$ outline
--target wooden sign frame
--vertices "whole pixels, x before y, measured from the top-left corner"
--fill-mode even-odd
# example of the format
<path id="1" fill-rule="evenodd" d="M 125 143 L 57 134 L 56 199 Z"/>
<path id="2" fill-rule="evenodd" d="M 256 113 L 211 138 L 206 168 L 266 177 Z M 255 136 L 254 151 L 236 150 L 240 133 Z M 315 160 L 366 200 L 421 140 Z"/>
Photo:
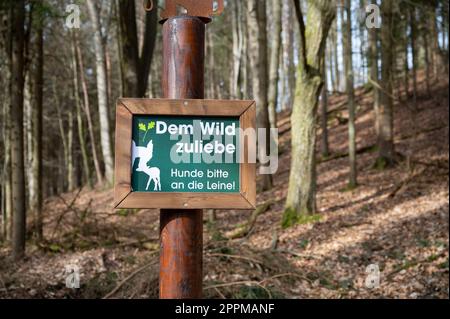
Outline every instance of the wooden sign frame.
<path id="1" fill-rule="evenodd" d="M 240 117 L 240 128 L 244 131 L 249 128 L 256 129 L 256 105 L 254 101 L 213 100 L 195 100 L 187 99 L 183 100 L 161 99 L 118 99 L 116 109 L 115 173 L 114 208 L 119 209 L 126 208 L 133 209 L 155 208 L 166 209 L 254 209 L 256 204 L 256 164 L 248 162 L 248 154 L 256 154 L 256 142 L 250 143 L 244 136 L 240 136 L 241 154 L 247 155 L 240 163 L 240 174 L 239 193 L 181 193 L 175 192 L 167 193 L 133 192 L 131 186 L 132 170 L 131 163 L 132 141 L 132 130 L 133 116 L 151 115 L 164 116 L 229 117 Z"/>

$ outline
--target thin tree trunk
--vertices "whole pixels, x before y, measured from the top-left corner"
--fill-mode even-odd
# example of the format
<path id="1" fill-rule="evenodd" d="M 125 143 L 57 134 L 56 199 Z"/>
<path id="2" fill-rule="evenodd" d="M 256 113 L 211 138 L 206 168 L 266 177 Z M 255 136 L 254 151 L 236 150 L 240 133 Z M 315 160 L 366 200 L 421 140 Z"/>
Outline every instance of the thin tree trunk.
<path id="1" fill-rule="evenodd" d="M 30 65 L 30 70 L 25 70 L 24 99 L 24 116 L 23 120 L 24 140 L 24 160 L 25 176 L 26 194 L 27 194 L 25 207 L 30 210 L 31 204 L 35 197 L 34 190 L 35 192 L 33 173 L 32 169 L 33 153 L 33 132 L 32 115 L 35 111 L 32 104 L 33 90 L 32 86 L 33 84 L 31 62 Z"/>
<path id="2" fill-rule="evenodd" d="M 277 110 L 278 98 L 279 64 L 280 60 L 281 38 L 281 33 L 282 5 L 281 0 L 271 0 L 271 6 L 270 6 L 273 17 L 271 32 L 270 56 L 269 77 L 268 103 L 269 113 L 269 119 L 271 128 L 277 128 Z"/>
<path id="3" fill-rule="evenodd" d="M 11 186 L 11 142 L 10 137 L 11 126 L 10 124 L 11 96 L 10 99 L 5 101 L 3 109 L 3 114 L 4 124 L 3 128 L 4 146 L 4 165 L 2 174 L 3 184 L 3 193 L 2 191 L 3 198 L 3 202 L 2 219 L 3 217 L 2 232 L 3 238 L 7 241 L 11 241 L 11 223 L 12 209 Z M 8 74 L 8 82 L 11 82 L 11 76 L 9 71 Z M 9 84 L 8 91 L 10 91 L 11 87 Z"/>
<path id="4" fill-rule="evenodd" d="M 268 110 L 267 83 L 268 79 L 267 68 L 267 49 L 266 26 L 266 0 L 249 0 L 247 3 L 247 21 L 249 36 L 249 54 L 252 72 L 253 93 L 255 97 L 257 106 L 257 125 L 258 129 L 266 129 L 266 143 L 258 143 L 258 158 L 260 159 L 268 156 L 270 148 L 270 126 Z M 268 190 L 272 188 L 272 176 L 266 174 L 261 176 L 262 190 Z"/>
<path id="5" fill-rule="evenodd" d="M 35 218 L 35 232 L 38 242 L 43 240 L 43 214 L 42 210 L 43 198 L 43 183 L 42 179 L 43 173 L 43 159 L 42 150 L 43 146 L 42 142 L 43 128 L 43 101 L 44 71 L 44 37 L 43 32 L 44 24 L 43 17 L 39 15 L 37 25 L 36 51 L 37 55 L 36 68 L 34 76 L 34 103 L 32 115 L 33 139 L 32 143 L 33 147 L 32 166 L 33 185 L 34 189 L 32 193 L 34 194 L 31 203 L 31 210 L 34 214 Z"/>
<path id="6" fill-rule="evenodd" d="M 409 23 L 405 23 L 405 38 L 404 59 L 404 83 L 405 97 L 407 101 L 409 97 L 409 81 L 410 83 L 409 75 L 410 77 L 409 70 L 409 38 L 408 33 L 409 27 Z"/>
<path id="7" fill-rule="evenodd" d="M 250 99 L 250 92 L 249 69 L 249 57 L 247 53 L 249 48 L 249 42 L 248 27 L 245 19 L 248 16 L 244 13 L 247 11 L 247 2 L 239 1 L 239 5 L 241 10 L 241 18 L 242 28 L 243 46 L 242 50 L 243 52 L 243 56 L 241 68 L 242 80 L 241 88 L 242 92 L 242 98 L 246 99 Z"/>
<path id="8" fill-rule="evenodd" d="M 68 163 L 69 165 L 69 152 L 68 145 L 67 136 L 63 119 L 60 105 L 60 101 L 58 93 L 56 86 L 56 77 L 53 80 L 53 91 L 57 113 L 58 119 L 58 124 L 60 136 L 63 148 L 63 163 L 61 166 L 60 164 L 61 174 L 58 175 L 64 178 L 60 178 L 62 182 L 60 189 L 61 192 L 64 192 L 67 184 L 68 184 L 69 170 Z"/>
<path id="9" fill-rule="evenodd" d="M 411 8 L 409 12 L 410 30 L 410 36 L 412 55 L 412 66 L 413 88 L 413 106 L 415 110 L 417 107 L 417 95 L 418 91 L 417 80 L 417 60 L 418 56 L 417 55 L 416 38 L 417 34 L 416 17 L 416 12 L 415 8 Z"/>
<path id="10" fill-rule="evenodd" d="M 77 33 L 75 33 L 75 46 L 78 64 L 79 64 L 81 86 L 83 94 L 83 101 L 84 111 L 86 115 L 87 122 L 92 154 L 96 175 L 97 183 L 102 185 L 103 181 L 103 176 L 100 167 L 100 165 L 97 154 L 97 146 L 91 114 L 89 97 L 87 85 L 85 75 L 83 57 L 80 48 L 77 36 Z"/>
<path id="11" fill-rule="evenodd" d="M 72 191 L 75 189 L 74 174 L 74 170 L 73 151 L 74 147 L 73 146 L 73 128 L 74 122 L 73 115 L 73 111 L 71 108 L 68 113 L 67 139 L 67 163 L 66 161 L 67 169 L 67 181 L 68 191 Z"/>
<path id="12" fill-rule="evenodd" d="M 72 66 L 74 85 L 74 96 L 76 111 L 77 127 L 78 137 L 82 158 L 82 163 L 84 179 L 90 188 L 92 188 L 92 183 L 90 170 L 89 165 L 89 159 L 86 146 L 84 128 L 81 110 L 81 103 L 79 93 L 79 84 L 78 65 L 77 60 L 75 39 L 73 36 L 72 45 Z"/>
<path id="13" fill-rule="evenodd" d="M 102 43 L 101 29 L 96 4 L 93 0 L 88 0 L 86 1 L 90 18 L 94 29 L 94 39 L 96 62 L 97 90 L 100 126 L 101 146 L 105 168 L 105 175 L 106 181 L 110 186 L 113 181 L 113 175 L 114 171 L 111 138 L 111 132 L 109 122 L 109 113 L 108 109 L 107 84 L 105 60 L 105 52 Z"/>
<path id="14" fill-rule="evenodd" d="M 336 84 L 335 76 L 334 71 L 334 66 L 333 61 L 334 63 L 333 56 L 333 48 L 330 42 L 328 42 L 327 47 L 327 56 L 326 61 L 328 62 L 327 65 L 329 70 L 328 70 L 330 77 L 331 86 L 330 90 L 332 93 L 337 91 Z"/>
<path id="15" fill-rule="evenodd" d="M 328 129 L 328 102 L 327 79 L 327 74 L 326 67 L 324 67 L 323 77 L 324 83 L 322 91 L 321 104 L 321 119 L 322 135 L 321 152 L 323 157 L 328 157 L 330 152 L 329 152 Z"/>
<path id="16" fill-rule="evenodd" d="M 380 129 L 378 140 L 379 155 L 377 161 L 377 167 L 382 168 L 396 164 L 395 163 L 395 155 L 393 135 L 393 99 L 392 76 L 393 55 L 394 43 L 392 35 L 392 31 L 394 28 L 394 14 L 393 9 L 394 5 L 393 0 L 383 0 L 381 8 L 383 24 L 381 30 L 382 56 L 381 88 L 382 86 L 380 109 L 380 117 L 379 121 Z"/>
<path id="17" fill-rule="evenodd" d="M 380 93 L 379 86 L 380 88 L 379 79 L 379 64 L 378 33 L 378 29 L 372 27 L 369 31 L 369 38 L 370 46 L 369 44 L 370 58 L 370 80 L 372 89 L 374 105 L 375 121 L 375 130 L 378 137 L 380 133 Z M 371 2 L 376 4 L 376 0 Z"/>
<path id="18" fill-rule="evenodd" d="M 430 9 L 429 27 L 431 34 L 431 62 L 432 66 L 431 67 L 433 71 L 433 76 L 436 78 L 439 74 L 440 59 L 441 53 L 440 55 L 439 40 L 439 34 L 437 28 L 437 23 L 436 6 L 434 5 Z"/>
<path id="19" fill-rule="evenodd" d="M 348 100 L 348 107 L 349 117 L 348 128 L 349 140 L 348 138 L 349 146 L 349 162 L 350 166 L 349 185 L 350 188 L 355 188 L 357 184 L 356 149 L 356 139 L 355 116 L 354 87 L 353 57 L 352 50 L 352 39 L 351 0 L 345 0 L 345 6 L 346 18 L 343 22 L 342 31 L 343 29 L 344 51 L 344 58 L 346 82 L 346 89 Z"/>
<path id="20" fill-rule="evenodd" d="M 430 82 L 431 75 L 430 54 L 429 42 L 428 38 L 430 37 L 431 31 L 432 30 L 428 30 L 428 26 L 427 22 L 430 17 L 427 11 L 421 13 L 421 23 L 422 27 L 420 31 L 423 42 L 424 54 L 424 60 L 426 76 L 425 80 L 427 96 L 429 97 L 431 95 Z"/>
<path id="21" fill-rule="evenodd" d="M 7 51 L 7 64 L 8 62 L 6 80 L 8 84 L 7 91 L 9 98 L 5 100 L 4 109 L 4 119 L 5 123 L 4 128 L 4 133 L 5 159 L 3 176 L 4 184 L 4 194 L 3 231 L 4 239 L 8 242 L 10 242 L 12 238 L 12 215 L 13 211 L 12 202 L 12 177 L 11 170 L 12 172 L 11 161 L 11 113 L 13 100 L 12 81 L 13 76 L 12 73 L 12 57 L 13 21 L 14 14 L 13 13 L 13 6 L 10 6 L 8 16 L 10 23 L 8 23 L 8 30 L 7 43 L 5 47 Z"/>
<path id="22" fill-rule="evenodd" d="M 283 90 L 284 92 L 282 97 L 283 99 L 281 107 L 283 111 L 292 109 L 293 102 L 293 98 L 295 93 L 295 76 L 294 53 L 294 12 L 292 2 L 292 0 L 283 0 L 283 17 L 282 21 L 283 37 L 283 72 L 285 79 L 282 84 L 284 89 Z"/>
<path id="23" fill-rule="evenodd" d="M 231 3 L 232 29 L 232 39 L 233 47 L 232 51 L 233 57 L 233 67 L 230 79 L 230 86 L 231 98 L 236 99 L 241 98 L 241 88 L 240 88 L 242 73 L 241 74 L 242 66 L 243 47 L 244 41 L 243 27 L 242 16 L 242 5 L 239 0 L 232 0 Z"/>
<path id="24" fill-rule="evenodd" d="M 14 2 L 14 16 L 12 62 L 12 99 L 11 120 L 12 126 L 11 137 L 12 189 L 13 213 L 13 234 L 12 248 L 13 258 L 16 260 L 22 259 L 25 253 L 26 227 L 25 188 L 24 163 L 23 117 L 24 79 L 24 35 L 25 5 L 24 0 L 18 0 Z"/>
<path id="25" fill-rule="evenodd" d="M 341 89 L 341 80 L 339 67 L 338 50 L 338 25 L 337 20 L 336 18 L 332 31 L 332 38 L 331 36 L 333 49 L 334 57 L 334 65 L 335 71 L 334 69 L 335 74 L 336 90 L 338 93 Z"/>

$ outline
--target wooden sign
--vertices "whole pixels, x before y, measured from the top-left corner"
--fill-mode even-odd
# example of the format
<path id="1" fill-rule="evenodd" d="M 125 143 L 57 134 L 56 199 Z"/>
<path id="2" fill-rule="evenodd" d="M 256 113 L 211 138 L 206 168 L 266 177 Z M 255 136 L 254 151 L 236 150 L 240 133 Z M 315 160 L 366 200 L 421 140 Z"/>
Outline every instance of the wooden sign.
<path id="1" fill-rule="evenodd" d="M 248 154 L 256 154 L 256 134 L 246 134 L 255 128 L 256 109 L 254 101 L 189 100 L 147 99 L 120 99 L 117 104 L 116 115 L 116 147 L 115 208 L 211 209 L 251 209 L 255 207 L 256 197 L 256 163 L 250 163 Z"/>

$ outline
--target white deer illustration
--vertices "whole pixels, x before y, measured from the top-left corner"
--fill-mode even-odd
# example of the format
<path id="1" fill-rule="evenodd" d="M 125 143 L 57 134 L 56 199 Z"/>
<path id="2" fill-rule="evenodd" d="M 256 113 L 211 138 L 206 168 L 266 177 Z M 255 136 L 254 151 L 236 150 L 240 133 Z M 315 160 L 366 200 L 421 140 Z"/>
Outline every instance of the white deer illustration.
<path id="1" fill-rule="evenodd" d="M 154 183 L 154 191 L 161 191 L 160 172 L 160 168 L 147 166 L 147 163 L 152 159 L 153 155 L 153 141 L 150 141 L 146 147 L 137 147 L 135 141 L 133 141 L 132 150 L 132 169 L 134 166 L 135 161 L 138 157 L 140 159 L 139 162 L 138 167 L 136 171 L 145 173 L 149 177 L 148 182 L 146 188 L 147 192 L 149 190 L 152 180 Z"/>

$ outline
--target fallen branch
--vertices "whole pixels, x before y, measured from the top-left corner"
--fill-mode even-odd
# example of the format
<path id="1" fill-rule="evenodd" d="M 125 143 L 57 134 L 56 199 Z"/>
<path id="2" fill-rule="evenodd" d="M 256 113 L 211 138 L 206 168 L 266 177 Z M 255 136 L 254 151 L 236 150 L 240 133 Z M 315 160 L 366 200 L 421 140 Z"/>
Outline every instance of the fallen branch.
<path id="1" fill-rule="evenodd" d="M 266 212 L 275 202 L 274 200 L 269 200 L 262 204 L 257 207 L 253 212 L 248 221 L 244 224 L 238 227 L 234 230 L 227 233 L 225 236 L 226 237 L 230 239 L 235 239 L 243 237 L 245 237 L 253 228 L 259 215 L 260 215 Z"/>

